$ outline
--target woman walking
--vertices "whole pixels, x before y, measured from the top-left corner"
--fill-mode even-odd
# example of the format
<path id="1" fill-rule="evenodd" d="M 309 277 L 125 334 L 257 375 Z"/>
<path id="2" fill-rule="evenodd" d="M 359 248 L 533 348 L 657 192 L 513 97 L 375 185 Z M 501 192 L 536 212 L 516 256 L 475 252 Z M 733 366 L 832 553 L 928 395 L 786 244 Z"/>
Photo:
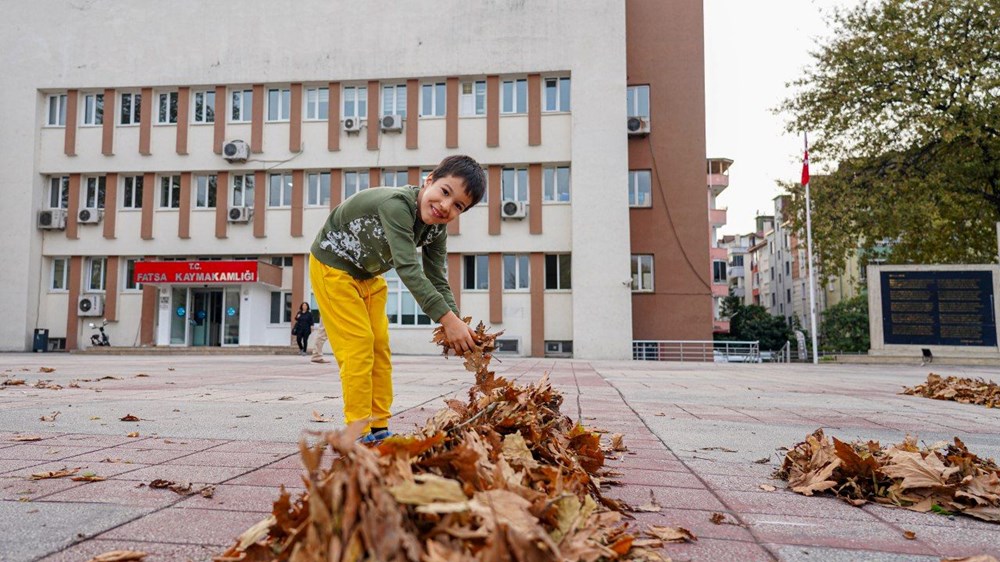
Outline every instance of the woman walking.
<path id="1" fill-rule="evenodd" d="M 307 352 L 308 342 L 314 320 L 308 302 L 303 302 L 295 316 L 292 332 L 296 337 L 296 341 L 299 349 L 300 355 L 305 355 Z"/>

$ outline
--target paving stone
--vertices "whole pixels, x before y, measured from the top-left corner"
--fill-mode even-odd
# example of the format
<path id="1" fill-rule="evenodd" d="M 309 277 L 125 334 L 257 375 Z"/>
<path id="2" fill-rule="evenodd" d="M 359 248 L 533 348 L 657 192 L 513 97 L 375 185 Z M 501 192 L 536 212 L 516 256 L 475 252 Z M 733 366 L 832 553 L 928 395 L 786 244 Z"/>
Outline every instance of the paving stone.
<path id="1" fill-rule="evenodd" d="M 272 464 L 280 460 L 285 455 L 278 453 L 245 453 L 205 451 L 190 454 L 178 459 L 167 461 L 167 464 L 177 464 L 211 466 L 248 467 L 254 468 Z"/>
<path id="2" fill-rule="evenodd" d="M 236 477 L 249 470 L 243 467 L 224 467 L 185 465 L 161 464 L 153 466 L 142 466 L 134 470 L 115 476 L 115 480 L 124 480 L 144 482 L 148 483 L 153 480 L 160 479 L 178 482 L 193 482 L 211 484 L 221 483 Z"/>
<path id="3" fill-rule="evenodd" d="M 50 445 L 22 444 L 16 447 L 11 447 L 0 450 L 0 457 L 6 460 L 20 460 L 55 461 L 101 450 L 101 448 L 84 446 L 58 445 Z"/>
<path id="4" fill-rule="evenodd" d="M 778 555 L 778 559 L 784 562 L 940 562 L 941 558 L 935 555 L 898 554 L 866 550 L 840 549 L 827 547 L 778 545 L 764 545 Z"/>
<path id="5" fill-rule="evenodd" d="M 751 513 L 780 514 L 810 516 L 821 513 L 825 518 L 876 522 L 877 519 L 865 511 L 833 497 L 821 496 L 805 496 L 786 489 L 779 489 L 773 492 L 768 492 L 760 490 L 749 492 L 729 490 L 718 490 L 716 493 L 729 508 L 740 513 Z M 784 483 L 774 483 L 779 486 Z"/>
<path id="6" fill-rule="evenodd" d="M 119 459 L 124 463 L 141 464 L 148 465 L 157 464 L 195 454 L 187 451 L 152 449 L 146 448 L 121 446 L 123 447 L 111 447 L 66 458 L 63 462 L 76 463 L 96 463 L 106 459 Z"/>
<path id="7" fill-rule="evenodd" d="M 984 554 L 1000 557 L 1000 528 L 995 528 L 990 530 L 936 526 L 910 525 L 905 525 L 905 530 L 913 531 L 921 542 L 931 545 L 942 557 L 963 557 Z"/>
<path id="8" fill-rule="evenodd" d="M 753 542 L 736 541 L 705 538 L 693 543 L 667 544 L 660 551 L 674 560 L 689 560 L 693 562 L 717 562 L 728 561 L 751 562 L 769 562 L 776 559 L 761 546 Z"/>
<path id="9" fill-rule="evenodd" d="M 146 542 L 112 539 L 94 539 L 70 547 L 62 551 L 42 559 L 41 562 L 80 562 L 91 558 L 99 554 L 115 550 L 131 550 L 148 553 L 142 562 L 176 562 L 180 561 L 201 562 L 210 562 L 212 558 L 224 552 L 228 545 L 202 545 Z"/>
<path id="10" fill-rule="evenodd" d="M 918 541 L 905 539 L 899 529 L 874 520 L 856 520 L 834 519 L 823 517 L 804 517 L 775 514 L 741 514 L 741 518 L 748 523 L 753 534 L 763 543 L 817 546 L 926 555 L 936 554 L 933 548 Z"/>
<path id="11" fill-rule="evenodd" d="M 165 542 L 191 544 L 214 544 L 229 545 L 245 530 L 265 517 L 259 512 L 243 512 L 201 509 L 185 509 L 173 507 L 158 511 L 138 520 L 111 530 L 98 537 L 102 539 L 117 540 L 140 540 L 150 542 Z"/>
<path id="12" fill-rule="evenodd" d="M 24 501 L 37 499 L 44 496 L 78 486 L 83 483 L 73 481 L 68 478 L 56 479 L 32 480 L 22 477 L 0 477 L 0 500 Z"/>
<path id="13" fill-rule="evenodd" d="M 177 504 L 173 507 L 249 512 L 259 512 L 265 514 L 272 513 L 273 503 L 280 497 L 280 489 L 276 487 L 247 486 L 223 484 L 216 486 L 212 498 L 205 498 L 198 494 L 193 495 Z"/>
<path id="14" fill-rule="evenodd" d="M 153 489 L 146 486 L 139 487 L 137 481 L 107 480 L 98 482 L 92 482 L 44 497 L 41 501 L 52 502 L 104 503 L 125 506 L 136 506 L 157 508 L 166 506 L 177 502 L 182 496 L 167 489 Z"/>
<path id="15" fill-rule="evenodd" d="M 242 475 L 227 482 L 227 484 L 250 486 L 259 486 L 274 487 L 283 485 L 287 488 L 291 489 L 304 487 L 301 477 L 305 472 L 302 468 L 293 469 L 285 468 L 262 468 Z"/>

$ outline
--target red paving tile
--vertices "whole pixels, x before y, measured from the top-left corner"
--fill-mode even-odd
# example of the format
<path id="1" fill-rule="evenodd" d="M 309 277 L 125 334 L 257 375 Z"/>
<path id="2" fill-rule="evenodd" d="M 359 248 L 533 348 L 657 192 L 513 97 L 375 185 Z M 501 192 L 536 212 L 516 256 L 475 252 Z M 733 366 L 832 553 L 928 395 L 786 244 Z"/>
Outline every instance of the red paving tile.
<path id="1" fill-rule="evenodd" d="M 285 455 L 278 453 L 247 453 L 203 451 L 189 454 L 179 459 L 167 461 L 167 464 L 177 464 L 211 466 L 250 467 L 259 467 L 273 463 L 281 459 Z"/>
<path id="2" fill-rule="evenodd" d="M 640 485 L 685 488 L 706 489 L 697 476 L 689 472 L 666 471 L 660 470 L 650 470 L 638 468 L 627 468 L 615 471 L 621 474 L 613 479 L 625 485 Z"/>
<path id="3" fill-rule="evenodd" d="M 885 552 L 919 554 L 936 554 L 932 548 L 918 541 L 905 539 L 900 529 L 872 519 L 868 521 L 836 519 L 825 517 L 804 517 L 775 514 L 744 514 L 740 517 L 751 526 L 751 530 L 760 542 L 796 545 L 812 545 L 842 548 L 872 550 Z"/>
<path id="4" fill-rule="evenodd" d="M 659 551 L 674 560 L 681 560 L 695 562 L 770 562 L 776 559 L 769 552 L 759 545 L 752 542 L 734 541 L 705 538 L 693 543 L 673 544 L 666 545 Z"/>
<path id="5" fill-rule="evenodd" d="M 216 486 L 212 498 L 206 498 L 199 495 L 193 495 L 177 504 L 173 507 L 180 508 L 188 508 L 235 511 L 258 512 L 266 514 L 272 512 L 273 504 L 280 496 L 280 489 L 276 487 L 245 486 L 224 484 Z"/>
<path id="6" fill-rule="evenodd" d="M 196 545 L 207 544 L 229 545 L 238 536 L 248 528 L 263 519 L 263 514 L 255 512 L 243 512 L 202 509 L 184 509 L 173 507 L 158 511 L 140 519 L 111 530 L 99 536 L 100 539 L 139 540 L 153 542 L 183 543 Z"/>
<path id="7" fill-rule="evenodd" d="M 658 513 L 631 513 L 639 530 L 645 529 L 650 525 L 683 527 L 691 531 L 699 538 L 712 538 L 753 542 L 754 538 L 748 529 L 737 524 L 715 524 L 711 522 L 712 515 L 719 512 L 690 509 L 664 509 Z M 726 520 L 732 523 L 738 523 L 737 519 L 728 513 Z"/>
<path id="8" fill-rule="evenodd" d="M 176 502 L 182 497 L 174 492 L 166 489 L 152 489 L 147 486 L 137 487 L 138 483 L 133 481 L 107 480 L 108 481 L 95 482 L 46 496 L 42 501 L 53 502 L 83 502 L 106 503 L 128 506 L 161 507 L 169 505 Z"/>
<path id="9" fill-rule="evenodd" d="M 16 500 L 23 501 L 36 499 L 46 495 L 65 490 L 82 485 L 82 483 L 73 481 L 68 478 L 60 479 L 31 480 L 21 477 L 0 477 L 0 500 Z"/>
<path id="10" fill-rule="evenodd" d="M 124 443 L 123 447 L 146 450 L 188 451 L 189 452 L 211 449 L 227 444 L 227 441 L 217 440 L 177 438 L 147 438 L 139 441 L 129 440 Z"/>
<path id="11" fill-rule="evenodd" d="M 105 477 L 110 477 L 149 466 L 143 464 L 125 463 L 80 462 L 65 460 L 64 461 L 45 463 L 23 468 L 6 473 L 2 476 L 27 478 L 36 473 L 61 470 L 67 468 L 81 468 L 78 474 L 89 473 Z"/>
<path id="12" fill-rule="evenodd" d="M 961 557 L 988 554 L 995 556 L 1000 556 L 1000 530 L 996 524 L 992 530 L 919 525 L 904 525 L 900 528 L 914 532 L 920 541 L 933 547 L 943 557 Z"/>
<path id="13" fill-rule="evenodd" d="M 773 492 L 758 491 L 750 492 L 727 490 L 719 490 L 715 492 L 729 508 L 740 513 L 795 515 L 807 517 L 821 516 L 825 518 L 876 522 L 876 518 L 864 510 L 832 497 L 822 496 L 809 497 L 786 490 L 780 489 Z"/>
<path id="14" fill-rule="evenodd" d="M 688 509 L 722 511 L 727 508 L 708 490 L 634 485 L 625 487 L 614 487 L 604 490 L 604 494 L 609 497 L 622 500 L 633 506 L 643 505 L 650 500 L 650 490 L 652 490 L 659 505 L 666 509 Z"/>
<path id="15" fill-rule="evenodd" d="M 100 450 L 100 447 L 64 445 L 55 444 L 51 445 L 47 444 L 22 444 L 15 447 L 11 447 L 0 450 L 0 458 L 7 460 L 25 460 L 54 461 Z"/>
<path id="16" fill-rule="evenodd" d="M 240 476 L 229 481 L 228 484 L 251 486 L 262 486 L 273 487 L 283 485 L 287 488 L 303 488 L 304 486 L 300 476 L 304 474 L 304 470 L 300 468 L 291 469 L 287 468 L 261 468 Z"/>
<path id="17" fill-rule="evenodd" d="M 213 557 L 222 553 L 228 545 L 203 545 L 144 542 L 117 539 L 109 540 L 96 539 L 84 542 L 70 547 L 63 551 L 41 559 L 41 562 L 78 562 L 86 560 L 103 553 L 115 550 L 131 550 L 144 552 L 148 555 L 142 562 L 176 562 L 180 561 L 203 562 L 209 562 Z"/>
<path id="18" fill-rule="evenodd" d="M 299 452 L 299 447 L 297 443 L 264 442 L 260 441 L 237 441 L 223 444 L 212 448 L 212 452 L 236 452 L 240 453 L 244 452 L 263 453 L 279 453 L 283 455 L 293 454 Z"/>
<path id="19" fill-rule="evenodd" d="M 146 466 L 118 475 L 115 479 L 147 482 L 157 479 L 161 479 L 179 482 L 193 482 L 215 484 L 229 480 L 247 471 L 246 467 L 219 467 L 205 466 L 161 464 L 153 466 Z"/>
<path id="20" fill-rule="evenodd" d="M 70 457 L 64 462 L 77 463 L 85 463 L 89 462 L 96 463 L 108 459 L 117 460 L 121 463 L 128 463 L 150 465 L 157 464 L 193 454 L 187 451 L 165 450 L 131 447 L 112 447 Z"/>

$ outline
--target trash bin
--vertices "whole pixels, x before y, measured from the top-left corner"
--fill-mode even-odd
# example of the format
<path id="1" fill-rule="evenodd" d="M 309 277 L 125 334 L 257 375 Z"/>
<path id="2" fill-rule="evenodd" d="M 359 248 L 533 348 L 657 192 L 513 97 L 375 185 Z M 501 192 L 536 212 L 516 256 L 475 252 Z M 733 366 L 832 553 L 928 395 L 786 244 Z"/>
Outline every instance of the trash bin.
<path id="1" fill-rule="evenodd" d="M 47 352 L 48 350 L 49 329 L 35 329 L 34 331 L 32 352 Z"/>

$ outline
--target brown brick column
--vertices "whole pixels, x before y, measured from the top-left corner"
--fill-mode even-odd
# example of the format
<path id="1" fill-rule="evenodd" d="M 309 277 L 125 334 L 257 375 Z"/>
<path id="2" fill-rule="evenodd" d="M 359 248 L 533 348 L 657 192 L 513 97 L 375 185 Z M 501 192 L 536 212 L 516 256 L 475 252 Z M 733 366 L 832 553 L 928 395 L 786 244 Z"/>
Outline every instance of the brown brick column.
<path id="1" fill-rule="evenodd" d="M 115 89 L 105 89 L 103 99 L 104 115 L 102 129 L 102 154 L 106 156 L 113 156 L 113 144 L 115 125 L 117 121 L 117 116 L 115 112 L 117 94 Z"/>
<path id="2" fill-rule="evenodd" d="M 529 74 L 527 83 L 528 89 L 528 142 L 529 146 L 538 146 L 542 143 L 541 124 L 541 80 L 539 74 Z"/>
<path id="3" fill-rule="evenodd" d="M 178 90 L 178 110 L 176 129 L 176 152 L 180 155 L 187 155 L 188 136 L 190 105 L 190 87 L 180 87 Z"/>
<path id="4" fill-rule="evenodd" d="M 338 168 L 330 169 L 330 208 L 332 209 L 339 205 L 342 201 L 343 187 L 342 169 Z"/>
<path id="5" fill-rule="evenodd" d="M 155 336 L 154 331 L 155 319 L 158 309 L 158 296 L 159 290 L 157 286 L 147 285 L 143 285 L 140 324 L 140 346 L 151 346 L 155 344 Z M 145 259 L 152 259 L 152 256 L 146 256 Z"/>
<path id="6" fill-rule="evenodd" d="M 542 199 L 543 201 L 542 168 L 540 164 L 530 164 L 528 168 L 529 198 L 529 233 L 540 235 L 543 231 L 542 214 L 543 208 Z"/>
<path id="7" fill-rule="evenodd" d="M 368 106 L 367 131 L 367 150 L 377 150 L 379 145 L 378 141 L 380 132 L 379 110 L 381 97 L 380 96 L 380 81 L 369 81 L 367 86 L 368 98 L 367 102 Z"/>
<path id="8" fill-rule="evenodd" d="M 410 79 L 406 81 L 407 100 L 406 132 L 406 149 L 418 149 L 418 144 L 419 111 L 420 107 L 419 103 L 420 87 L 418 79 Z"/>
<path id="9" fill-rule="evenodd" d="M 302 302 L 306 301 L 305 294 L 305 280 L 306 258 L 306 254 L 296 254 L 292 256 L 292 297 L 293 319 L 294 322 L 294 314 L 298 309 Z"/>
<path id="10" fill-rule="evenodd" d="M 456 253 L 449 253 L 447 257 L 448 278 L 450 287 L 452 291 L 457 308 L 461 311 L 462 279 L 462 274 L 461 270 L 462 262 L 462 254 Z"/>
<path id="11" fill-rule="evenodd" d="M 261 170 L 255 172 L 254 176 L 255 180 L 255 194 L 253 224 L 253 232 L 255 238 L 262 238 L 266 237 L 266 226 L 265 219 L 269 187 L 267 183 L 266 173 Z"/>
<path id="12" fill-rule="evenodd" d="M 340 146 L 341 96 L 340 82 L 330 82 L 328 85 L 329 96 L 328 115 L 328 151 L 340 151 Z"/>
<path id="13" fill-rule="evenodd" d="M 487 118 L 486 139 L 487 147 L 499 147 L 499 124 L 500 102 L 499 97 L 500 93 L 499 76 L 487 76 Z"/>
<path id="14" fill-rule="evenodd" d="M 228 115 L 226 111 L 227 105 L 227 88 L 224 86 L 216 86 L 215 91 L 215 101 L 214 114 L 215 118 L 214 125 L 214 139 L 213 137 L 214 150 L 216 154 L 222 154 L 223 147 L 225 140 L 225 128 Z"/>
<path id="15" fill-rule="evenodd" d="M 303 101 L 303 88 L 301 83 L 292 83 L 290 89 L 290 94 L 291 98 L 290 102 L 289 129 L 289 152 L 296 153 L 301 150 L 302 107 Z"/>
<path id="16" fill-rule="evenodd" d="M 185 172 L 181 174 L 180 183 L 180 199 L 178 223 L 178 237 L 182 239 L 190 239 L 191 199 L 192 201 L 191 188 L 192 172 Z"/>
<path id="17" fill-rule="evenodd" d="M 67 90 L 67 106 L 65 118 L 64 139 L 64 153 L 68 156 L 76 156 L 76 152 L 77 116 L 79 92 L 75 89 Z"/>
<path id="18" fill-rule="evenodd" d="M 492 324 L 502 324 L 503 285 L 502 254 L 494 252 L 489 254 L 489 322 Z"/>
<path id="19" fill-rule="evenodd" d="M 103 235 L 105 239 L 115 239 L 115 235 L 117 211 L 117 197 L 118 177 L 118 173 L 108 173 L 106 176 L 106 183 L 105 204 L 103 220 Z"/>
<path id="20" fill-rule="evenodd" d="M 408 167 L 408 178 L 407 180 L 410 185 L 416 186 L 420 185 L 420 167 Z"/>
<path id="21" fill-rule="evenodd" d="M 258 154 L 263 152 L 262 144 L 264 113 L 264 100 L 265 92 L 263 84 L 256 84 L 252 86 L 252 110 L 251 133 L 251 139 L 250 148 L 252 152 Z"/>
<path id="22" fill-rule="evenodd" d="M 381 176 L 381 168 L 369 168 L 369 187 L 377 187 L 381 186 L 382 179 Z"/>
<path id="23" fill-rule="evenodd" d="M 67 222 L 65 231 L 67 239 L 78 239 L 78 226 L 77 217 L 80 205 L 81 183 L 81 174 L 70 174 L 69 179 L 68 193 Z"/>
<path id="24" fill-rule="evenodd" d="M 120 258 L 117 256 L 108 256 L 106 264 L 106 274 L 105 297 L 104 318 L 110 322 L 115 322 L 118 320 L 117 315 L 117 306 L 119 286 L 119 276 Z"/>
<path id="25" fill-rule="evenodd" d="M 153 222 L 154 208 L 156 199 L 155 195 L 159 187 L 156 183 L 156 177 L 154 173 L 146 173 L 143 177 L 143 188 L 141 218 L 141 230 L 140 235 L 143 240 L 149 240 L 153 239 Z"/>
<path id="26" fill-rule="evenodd" d="M 531 346 L 531 357 L 544 357 L 544 285 L 545 281 L 544 262 L 544 253 L 534 252 L 530 254 L 530 272 Z"/>
<path id="27" fill-rule="evenodd" d="M 80 256 L 72 256 L 69 261 L 69 286 L 66 333 L 66 350 L 76 350 L 78 347 L 78 335 L 79 327 L 77 305 L 81 290 L 82 274 L 82 262 L 83 258 Z"/>
<path id="28" fill-rule="evenodd" d="M 292 173 L 292 197 L 291 208 L 290 235 L 294 237 L 302 237 L 303 233 L 304 184 L 304 170 L 294 170 Z"/>
<path id="29" fill-rule="evenodd" d="M 152 115 L 153 110 L 156 104 L 153 98 L 153 92 L 152 88 L 143 88 L 141 91 L 142 104 L 141 102 L 140 125 L 139 148 L 140 155 L 151 155 L 151 137 Z"/>
<path id="30" fill-rule="evenodd" d="M 221 239 L 227 238 L 228 216 L 228 204 L 229 194 L 228 183 L 229 173 L 225 171 L 220 171 L 217 176 L 216 210 L 215 217 L 215 237 Z"/>
<path id="31" fill-rule="evenodd" d="M 502 168 L 498 165 L 490 165 L 487 170 L 488 178 L 488 233 L 491 235 L 499 235 L 501 232 L 501 220 L 500 216 L 501 202 L 501 176 Z"/>
<path id="32" fill-rule="evenodd" d="M 448 77 L 446 83 L 446 148 L 458 148 L 459 144 L 458 135 L 459 103 L 459 79 L 456 77 Z"/>

